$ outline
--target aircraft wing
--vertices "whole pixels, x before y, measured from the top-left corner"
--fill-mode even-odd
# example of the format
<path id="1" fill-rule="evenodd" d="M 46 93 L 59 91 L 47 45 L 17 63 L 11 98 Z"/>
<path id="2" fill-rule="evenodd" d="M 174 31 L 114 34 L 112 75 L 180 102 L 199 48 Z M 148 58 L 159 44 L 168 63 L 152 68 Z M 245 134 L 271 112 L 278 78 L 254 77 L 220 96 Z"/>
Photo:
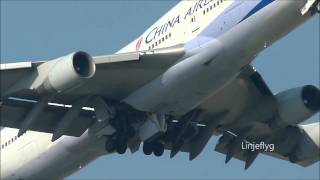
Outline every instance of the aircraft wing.
<path id="1" fill-rule="evenodd" d="M 248 66 L 239 76 L 227 85 L 218 93 L 211 97 L 199 106 L 202 112 L 196 121 L 203 125 L 198 135 L 187 142 L 181 150 L 189 153 L 190 161 L 198 156 L 212 136 L 212 135 L 221 136 L 215 148 L 216 151 L 226 155 L 226 164 L 232 157 L 246 162 L 245 170 L 251 165 L 259 153 L 261 153 L 292 162 L 303 166 L 307 166 L 319 161 L 319 152 L 320 148 L 319 143 L 319 122 L 306 125 L 286 126 L 280 128 L 273 123 L 281 118 L 281 113 L 279 109 L 279 95 L 274 95 L 268 87 L 261 76 L 252 66 Z M 247 144 L 262 144 L 267 145 L 272 145 L 274 148 L 271 152 L 270 147 L 267 151 L 259 150 L 245 149 Z M 171 145 L 168 149 L 172 149 Z"/>
<path id="2" fill-rule="evenodd" d="M 87 54 L 83 52 L 77 52 L 70 55 L 49 61 L 25 62 L 5 64 L 1 64 L 1 102 L 0 106 L 1 118 L 1 126 L 21 129 L 24 125 L 29 130 L 51 133 L 54 133 L 57 126 L 61 126 L 61 122 L 69 118 L 68 128 L 63 129 L 63 135 L 79 136 L 97 120 L 97 114 L 90 108 L 91 104 L 87 99 L 93 95 L 107 99 L 119 101 L 137 88 L 159 75 L 185 54 L 183 48 L 179 46 L 175 47 L 160 49 L 154 51 L 119 54 L 91 57 Z M 95 76 L 81 77 L 81 72 L 79 71 L 80 76 L 75 75 L 73 69 L 77 66 L 90 66 L 90 64 L 76 64 L 77 62 L 70 62 L 76 58 L 83 60 L 86 58 L 93 63 L 94 68 L 89 71 L 95 71 Z M 33 118 L 37 122 L 31 122 Z M 77 118 L 77 120 L 71 120 Z"/>
<path id="3" fill-rule="evenodd" d="M 69 89 L 59 92 L 59 96 L 56 96 L 54 100 L 57 102 L 65 104 L 70 104 L 80 97 L 89 94 L 98 94 L 106 98 L 117 100 L 120 100 L 131 92 L 159 75 L 185 54 L 183 46 L 177 45 L 177 46 L 150 51 L 142 52 L 136 52 L 93 57 L 92 60 L 95 65 L 95 75 L 84 83 L 81 83 L 81 86 L 75 85 L 71 88 L 67 86 Z M 63 59 L 70 58 L 70 55 L 46 62 L 45 61 L 33 62 L 26 62 L 6 64 L 1 64 L 1 99 L 10 96 L 14 96 L 29 99 L 36 99 L 40 97 L 34 91 L 44 80 L 48 76 L 47 72 L 57 66 L 55 74 L 62 74 L 60 81 L 64 80 L 63 70 L 68 71 L 68 69 L 58 67 L 60 60 Z M 58 81 L 51 77 L 52 81 Z M 61 66 L 65 67 L 64 61 Z"/>

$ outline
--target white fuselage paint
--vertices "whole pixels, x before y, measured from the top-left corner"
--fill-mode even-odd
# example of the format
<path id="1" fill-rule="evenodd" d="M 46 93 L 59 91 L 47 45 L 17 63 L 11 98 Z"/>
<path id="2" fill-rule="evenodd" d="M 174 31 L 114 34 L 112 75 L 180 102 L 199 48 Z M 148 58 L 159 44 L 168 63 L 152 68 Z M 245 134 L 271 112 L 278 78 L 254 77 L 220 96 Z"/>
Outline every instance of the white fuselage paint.
<path id="1" fill-rule="evenodd" d="M 89 129 L 80 137 L 72 137 L 64 136 L 54 142 L 51 142 L 52 134 L 30 131 L 19 137 L 17 137 L 18 129 L 6 128 L 1 130 L 1 145 L 5 145 L 3 149 L 1 146 L 1 179 L 61 179 L 80 169 L 93 160 L 102 155 L 106 154 L 104 149 L 105 137 L 98 137 L 95 133 L 91 133 Z"/>
<path id="2" fill-rule="evenodd" d="M 173 46 L 179 44 L 185 44 L 185 48 L 190 52 L 194 49 L 205 47 L 206 43 L 213 39 L 217 39 L 223 43 L 224 50 L 231 54 L 235 55 L 239 52 L 239 57 L 250 57 L 255 55 L 268 46 L 292 30 L 297 26 L 309 18 L 310 14 L 303 16 L 299 13 L 301 8 L 305 5 L 306 0 L 288 1 L 276 1 L 259 10 L 249 18 L 238 24 L 234 25 L 226 31 L 232 19 L 237 17 L 237 14 L 247 10 L 233 4 L 240 0 L 219 1 L 219 6 L 217 0 L 203 0 L 195 1 L 191 1 L 183 1 L 179 3 L 153 25 L 138 38 L 118 52 L 119 53 L 148 50 Z M 102 155 L 107 154 L 104 150 L 105 137 L 98 136 L 96 132 L 90 128 L 80 137 L 72 137 L 64 136 L 54 142 L 51 142 L 51 134 L 29 131 L 17 139 L 18 129 L 5 128 L 1 130 L 1 179 L 42 179 L 46 178 L 61 179 L 80 169 L 80 168 Z M 212 28 L 216 30 L 225 31 L 214 37 L 210 37 L 210 34 L 201 35 L 213 21 L 220 19 L 222 14 L 227 14 L 228 18 L 219 25 Z M 241 58 L 235 62 L 239 67 L 249 62 Z M 263 0 L 245 1 L 243 2 L 259 2 Z M 227 13 L 226 10 L 229 12 L 233 9 L 237 9 L 233 13 Z"/>

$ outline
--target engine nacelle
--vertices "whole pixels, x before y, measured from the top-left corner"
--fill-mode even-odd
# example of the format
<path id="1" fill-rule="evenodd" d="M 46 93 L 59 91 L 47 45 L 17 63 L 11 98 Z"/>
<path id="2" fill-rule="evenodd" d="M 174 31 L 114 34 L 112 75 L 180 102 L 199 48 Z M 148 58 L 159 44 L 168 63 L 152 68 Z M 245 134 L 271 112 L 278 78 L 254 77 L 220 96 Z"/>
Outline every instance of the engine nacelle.
<path id="1" fill-rule="evenodd" d="M 317 87 L 310 85 L 300 87 L 288 90 L 280 93 L 275 96 L 277 101 L 278 106 L 279 120 L 282 122 L 277 122 L 277 124 L 284 125 L 294 125 L 304 121 L 312 116 L 320 110 L 320 91 Z"/>
<path id="2" fill-rule="evenodd" d="M 79 51 L 59 58 L 55 60 L 53 60 L 54 64 L 50 68 L 45 79 L 41 85 L 37 89 L 38 93 L 51 92 L 62 92 L 71 89 L 80 85 L 86 80 L 91 78 L 95 73 L 96 68 L 91 56 L 85 52 Z M 53 63 L 49 61 L 48 63 Z"/>
<path id="3" fill-rule="evenodd" d="M 319 121 L 314 123 L 302 125 L 298 125 L 297 127 L 299 130 L 299 135 L 297 141 L 297 143 L 290 153 L 287 155 L 289 161 L 293 163 L 296 163 L 302 166 L 306 167 L 315 163 L 319 161 L 320 157 L 319 155 L 320 151 L 320 125 Z"/>

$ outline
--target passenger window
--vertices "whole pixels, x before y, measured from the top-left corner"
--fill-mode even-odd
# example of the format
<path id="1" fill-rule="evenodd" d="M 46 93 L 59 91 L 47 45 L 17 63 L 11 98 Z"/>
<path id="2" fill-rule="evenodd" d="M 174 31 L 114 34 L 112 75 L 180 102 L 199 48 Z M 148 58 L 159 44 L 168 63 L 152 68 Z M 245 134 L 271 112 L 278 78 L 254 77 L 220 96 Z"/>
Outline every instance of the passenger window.
<path id="1" fill-rule="evenodd" d="M 157 44 L 159 43 L 155 42 L 155 46 L 157 46 Z"/>
<path id="2" fill-rule="evenodd" d="M 209 11 L 209 8 L 206 9 L 208 14 Z"/>
<path id="3" fill-rule="evenodd" d="M 205 9 L 203 12 L 203 15 L 205 15 Z"/>
<path id="4" fill-rule="evenodd" d="M 171 37 L 171 33 L 169 33 L 169 39 Z"/>
<path id="5" fill-rule="evenodd" d="M 212 4 L 210 7 L 210 10 L 212 10 Z"/>
<path id="6" fill-rule="evenodd" d="M 168 35 L 167 36 L 166 34 L 165 39 L 168 39 Z"/>
<path id="7" fill-rule="evenodd" d="M 163 36 L 162 41 L 164 41 L 165 40 Z"/>
<path id="8" fill-rule="evenodd" d="M 7 142 L 6 141 L 5 146 L 7 146 Z"/>

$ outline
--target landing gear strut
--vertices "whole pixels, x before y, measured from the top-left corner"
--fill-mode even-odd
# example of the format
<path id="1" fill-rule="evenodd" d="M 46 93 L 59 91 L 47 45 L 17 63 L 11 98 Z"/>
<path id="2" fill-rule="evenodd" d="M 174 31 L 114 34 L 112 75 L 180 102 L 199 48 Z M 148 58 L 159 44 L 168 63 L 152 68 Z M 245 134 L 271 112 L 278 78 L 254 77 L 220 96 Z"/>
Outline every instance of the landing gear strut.
<path id="1" fill-rule="evenodd" d="M 105 145 L 105 147 L 108 152 L 113 152 L 115 151 L 120 154 L 124 154 L 126 152 L 127 146 L 129 139 L 133 137 L 135 135 L 135 131 L 133 127 L 130 124 L 127 119 L 129 116 L 122 114 L 118 114 L 110 123 L 116 130 L 116 131 L 113 135 L 109 136 L 109 137 Z"/>

